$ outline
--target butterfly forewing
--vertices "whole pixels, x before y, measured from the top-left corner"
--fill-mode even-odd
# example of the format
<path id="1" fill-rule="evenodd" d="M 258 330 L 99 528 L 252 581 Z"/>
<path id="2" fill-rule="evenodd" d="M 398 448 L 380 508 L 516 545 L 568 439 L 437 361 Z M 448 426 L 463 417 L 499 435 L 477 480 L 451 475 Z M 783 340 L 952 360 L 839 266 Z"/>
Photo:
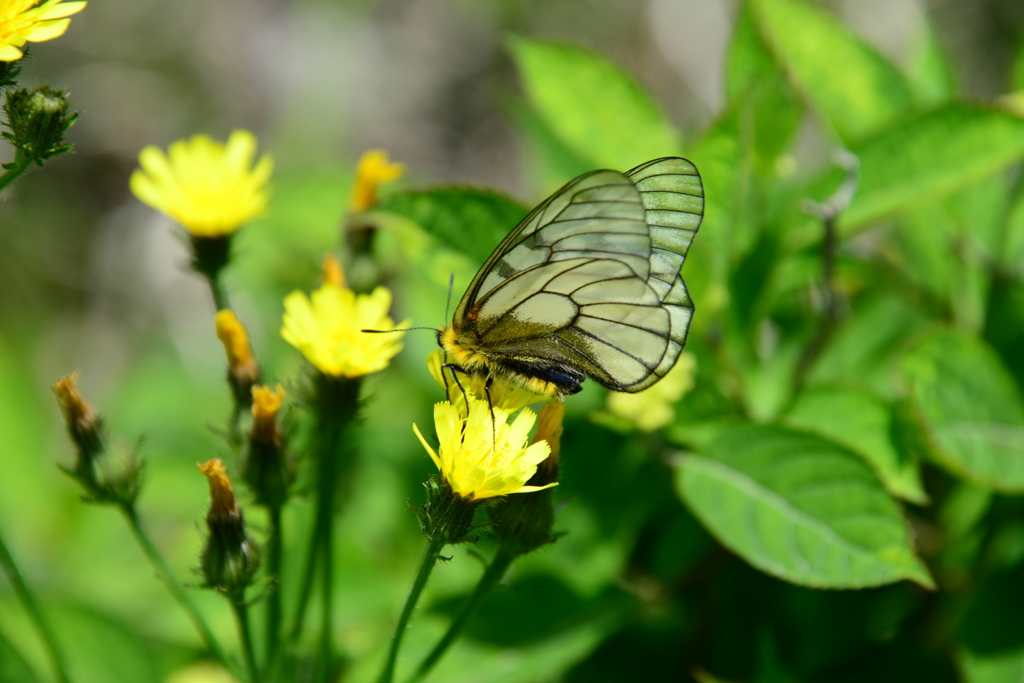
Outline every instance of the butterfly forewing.
<path id="1" fill-rule="evenodd" d="M 684 344 L 693 306 L 679 271 L 703 213 L 703 190 L 695 167 L 684 159 L 668 158 L 650 161 L 624 174 L 612 171 L 594 171 L 570 182 L 533 211 L 502 242 L 475 277 L 459 305 L 453 322 L 456 332 L 471 319 L 477 344 L 495 359 L 569 369 L 592 377 L 601 384 L 616 391 L 636 392 L 654 383 L 672 367 Z"/>

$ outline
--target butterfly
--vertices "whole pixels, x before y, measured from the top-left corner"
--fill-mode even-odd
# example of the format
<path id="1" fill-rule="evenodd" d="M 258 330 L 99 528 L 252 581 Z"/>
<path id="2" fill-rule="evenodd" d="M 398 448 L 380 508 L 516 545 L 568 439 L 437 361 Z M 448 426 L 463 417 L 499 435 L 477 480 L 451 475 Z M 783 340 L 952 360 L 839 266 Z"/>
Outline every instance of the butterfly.
<path id="1" fill-rule="evenodd" d="M 455 311 L 451 325 L 438 331 L 438 342 L 448 357 L 447 368 L 486 380 L 486 388 L 494 381 L 556 398 L 577 393 L 587 376 L 612 391 L 634 393 L 652 386 L 672 368 L 684 346 L 694 307 L 679 271 L 704 214 L 703 184 L 695 166 L 684 158 L 668 157 L 649 161 L 625 173 L 600 169 L 575 178 L 534 209 L 497 247 L 472 280 Z"/>

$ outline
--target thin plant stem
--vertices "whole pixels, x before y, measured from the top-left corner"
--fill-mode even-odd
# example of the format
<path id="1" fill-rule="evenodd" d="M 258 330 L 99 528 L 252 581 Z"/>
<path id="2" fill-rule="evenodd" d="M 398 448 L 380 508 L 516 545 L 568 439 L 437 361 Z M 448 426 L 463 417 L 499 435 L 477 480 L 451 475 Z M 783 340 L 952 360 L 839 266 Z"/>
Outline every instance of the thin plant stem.
<path id="1" fill-rule="evenodd" d="M 270 533 L 267 544 L 267 570 L 272 582 L 271 590 L 267 598 L 265 638 L 266 638 L 265 651 L 266 660 L 265 667 L 268 672 L 272 672 L 281 635 L 282 607 L 280 587 L 280 576 L 282 560 L 281 511 L 281 506 L 274 505 L 269 508 Z"/>
<path id="2" fill-rule="evenodd" d="M 332 641 L 333 621 L 333 518 L 337 474 L 336 473 L 337 459 L 332 451 L 323 452 L 320 464 L 320 485 L 317 510 L 317 527 L 320 532 L 318 542 L 322 568 L 321 573 L 321 624 L 318 666 L 320 673 L 317 679 L 326 683 L 330 678 L 330 672 L 333 666 L 333 645 Z M 333 441 L 338 442 L 340 431 Z"/>
<path id="3" fill-rule="evenodd" d="M 66 671 L 63 654 L 56 639 L 55 635 L 37 602 L 34 595 L 24 580 L 13 557 L 10 553 L 1 535 L 0 537 L 0 562 L 18 598 L 39 634 L 46 650 L 59 683 L 70 683 L 70 679 Z"/>
<path id="4" fill-rule="evenodd" d="M 288 636 L 292 642 L 299 641 L 304 625 L 306 611 L 311 593 L 317 565 L 320 532 L 319 527 L 319 516 L 317 516 L 308 546 L 300 587 L 300 592 L 291 629 Z"/>
<path id="5" fill-rule="evenodd" d="M 250 683 L 260 683 L 260 674 L 257 664 L 251 634 L 248 611 L 248 607 L 244 600 L 244 594 L 240 593 L 239 595 L 229 595 L 228 598 L 232 605 L 239 631 L 240 639 L 242 643 Z"/>
<path id="6" fill-rule="evenodd" d="M 31 159 L 24 155 L 16 154 L 16 157 L 11 166 L 0 177 L 0 191 L 2 191 L 28 170 L 31 165 Z"/>
<path id="7" fill-rule="evenodd" d="M 226 290 L 223 285 L 222 279 L 219 274 L 207 276 L 208 281 L 217 311 L 226 310 L 231 308 L 229 298 Z"/>
<path id="8" fill-rule="evenodd" d="M 419 569 L 398 621 L 390 646 L 385 666 L 379 678 L 377 683 L 392 683 L 399 649 L 413 611 L 445 544 L 443 540 L 431 540 L 427 547 Z"/>
<path id="9" fill-rule="evenodd" d="M 486 570 L 470 596 L 464 601 L 445 634 L 423 661 L 409 680 L 409 683 L 414 683 L 423 679 L 461 633 L 465 625 L 481 603 L 492 591 L 498 584 L 518 555 L 508 550 L 502 546 Z"/>
<path id="10" fill-rule="evenodd" d="M 201 613 L 187 594 L 182 586 L 175 578 L 160 552 L 142 527 L 134 506 L 124 503 L 120 508 L 128 523 L 134 537 L 153 566 L 159 578 L 189 617 L 204 643 L 220 662 L 243 680 L 248 680 L 238 669 L 215 636 Z"/>

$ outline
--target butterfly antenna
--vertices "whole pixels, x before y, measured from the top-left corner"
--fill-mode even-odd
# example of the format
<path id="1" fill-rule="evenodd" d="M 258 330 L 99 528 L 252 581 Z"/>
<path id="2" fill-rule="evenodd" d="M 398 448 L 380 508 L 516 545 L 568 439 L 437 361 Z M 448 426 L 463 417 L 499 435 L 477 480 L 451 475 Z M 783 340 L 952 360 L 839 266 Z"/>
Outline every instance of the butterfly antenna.
<path id="1" fill-rule="evenodd" d="M 449 319 L 448 315 L 453 291 L 454 281 L 454 273 L 450 273 L 449 283 L 444 320 L 447 323 Z"/>
<path id="2" fill-rule="evenodd" d="M 415 327 L 411 328 L 407 328 L 387 330 L 361 329 L 360 332 L 367 333 L 379 333 L 383 334 L 386 333 L 403 332 L 419 330 L 430 330 L 436 333 L 440 332 L 439 329 L 430 327 Z"/>

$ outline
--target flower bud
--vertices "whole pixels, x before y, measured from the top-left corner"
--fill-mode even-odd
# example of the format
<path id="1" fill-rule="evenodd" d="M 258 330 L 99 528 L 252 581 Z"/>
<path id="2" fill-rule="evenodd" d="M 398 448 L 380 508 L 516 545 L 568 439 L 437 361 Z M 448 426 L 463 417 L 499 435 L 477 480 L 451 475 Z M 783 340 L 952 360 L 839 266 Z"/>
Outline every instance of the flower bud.
<path id="1" fill-rule="evenodd" d="M 59 379 L 53 387 L 65 418 L 69 434 L 77 449 L 77 459 L 73 468 L 60 467 L 86 490 L 86 500 L 90 502 L 132 504 L 137 496 L 141 483 L 143 464 L 138 457 L 134 446 L 110 440 L 97 413 L 79 394 L 76 387 L 77 373 Z"/>
<path id="2" fill-rule="evenodd" d="M 284 388 L 279 385 L 275 389 L 265 386 L 257 386 L 252 389 L 254 423 L 250 434 L 242 477 L 254 493 L 257 504 L 275 508 L 283 505 L 287 497 L 287 490 L 294 478 L 294 472 L 287 456 L 284 437 L 278 428 L 277 417 L 285 396 Z"/>
<path id="3" fill-rule="evenodd" d="M 39 165 L 45 160 L 69 151 L 73 146 L 64 144 L 63 139 L 64 134 L 77 118 L 78 112 L 67 113 L 68 107 L 67 94 L 65 90 L 42 86 L 31 91 L 24 88 L 8 92 L 4 106 L 10 132 L 3 135 L 18 149 L 16 155 Z"/>
<path id="4" fill-rule="evenodd" d="M 197 464 L 201 473 L 207 477 L 210 487 L 211 505 L 206 517 L 208 532 L 207 543 L 201 555 L 200 566 L 208 587 L 239 597 L 251 583 L 259 566 L 259 549 L 246 535 L 243 513 L 235 498 L 223 464 L 219 459 L 212 459 L 204 464 Z"/>
<path id="5" fill-rule="evenodd" d="M 224 346 L 229 363 L 228 380 L 237 406 L 247 406 L 251 404 L 253 386 L 259 382 L 261 374 L 259 365 L 252 352 L 247 331 L 232 311 L 226 309 L 218 312 L 215 317 L 216 334 Z"/>
<path id="6" fill-rule="evenodd" d="M 527 496 L 510 496 L 500 502 L 495 508 L 492 515 L 493 531 L 505 549 L 515 555 L 525 554 L 557 540 L 560 534 L 553 534 L 554 514 L 552 492 L 549 488 Z M 527 483 L 534 486 L 545 486 L 557 480 L 559 471 L 560 440 L 563 432 L 564 402 L 551 400 L 544 404 L 540 412 L 538 430 L 532 443 L 546 441 L 550 449 L 550 455 L 538 465 L 536 473 Z"/>
<path id="7" fill-rule="evenodd" d="M 324 259 L 322 267 L 322 282 L 326 285 L 334 285 L 340 288 L 345 288 L 346 284 L 343 270 L 341 265 L 333 255 L 327 254 Z"/>

